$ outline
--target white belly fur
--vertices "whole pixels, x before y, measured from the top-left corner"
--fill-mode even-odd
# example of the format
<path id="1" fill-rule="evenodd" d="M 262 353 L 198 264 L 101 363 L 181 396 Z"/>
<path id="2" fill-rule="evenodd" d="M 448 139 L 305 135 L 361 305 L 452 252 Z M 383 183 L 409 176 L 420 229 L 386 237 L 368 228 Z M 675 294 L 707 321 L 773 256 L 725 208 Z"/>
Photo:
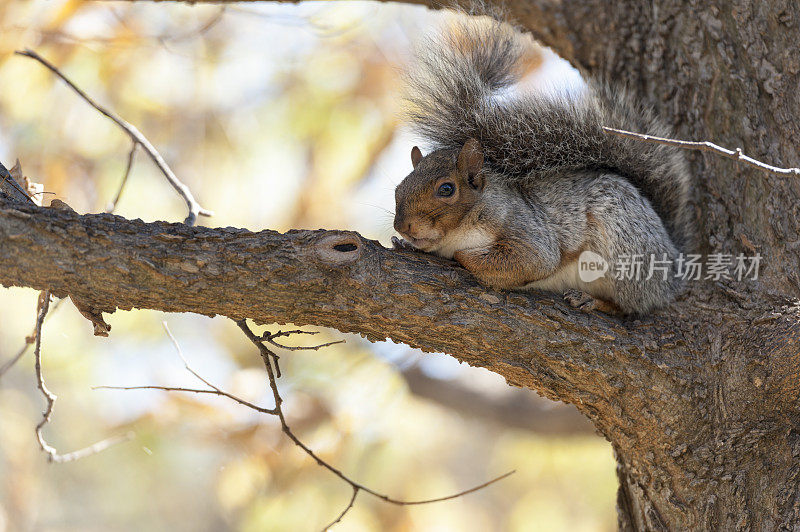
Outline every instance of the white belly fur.
<path id="1" fill-rule="evenodd" d="M 562 293 L 569 289 L 576 289 L 604 299 L 610 299 L 612 289 L 609 285 L 608 280 L 603 278 L 588 283 L 581 280 L 578 268 L 578 261 L 574 261 L 561 267 L 548 277 L 529 283 L 522 288 L 526 290 L 542 290 Z"/>
<path id="2" fill-rule="evenodd" d="M 452 259 L 455 252 L 461 250 L 486 248 L 495 242 L 495 237 L 489 233 L 481 229 L 475 228 L 459 229 L 448 234 L 443 238 L 438 247 L 434 252 L 438 255 L 447 258 Z"/>

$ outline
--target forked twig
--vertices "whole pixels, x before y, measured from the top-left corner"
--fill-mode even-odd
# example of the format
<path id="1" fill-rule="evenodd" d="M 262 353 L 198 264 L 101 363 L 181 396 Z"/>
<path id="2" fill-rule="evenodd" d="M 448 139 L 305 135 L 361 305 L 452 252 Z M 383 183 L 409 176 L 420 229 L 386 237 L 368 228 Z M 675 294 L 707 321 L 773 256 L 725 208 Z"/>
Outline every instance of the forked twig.
<path id="1" fill-rule="evenodd" d="M 165 391 L 172 391 L 202 394 L 209 394 L 216 395 L 228 398 L 238 403 L 261 413 L 276 415 L 277 410 L 258 406 L 225 391 L 214 385 L 204 378 L 189 365 L 183 354 L 179 344 L 171 332 L 166 321 L 162 321 L 162 325 L 165 331 L 179 356 L 184 364 L 185 369 L 195 377 L 211 389 L 199 389 L 179 387 L 172 387 L 152 385 L 132 386 L 96 386 L 91 389 L 113 389 L 122 390 L 155 389 Z"/>
<path id="2" fill-rule="evenodd" d="M 371 489 L 351 479 L 339 470 L 319 457 L 296 436 L 286 422 L 282 407 L 282 399 L 278 390 L 276 377 L 272 369 L 271 362 L 275 356 L 265 344 L 263 338 L 255 335 L 244 320 L 239 320 L 235 322 L 250 341 L 258 348 L 264 362 L 275 403 L 276 416 L 278 417 L 283 432 L 294 444 L 300 448 L 318 464 L 349 484 L 354 491 L 349 504 L 344 510 L 326 529 L 338 523 L 352 507 L 359 491 L 363 491 L 377 498 L 389 503 L 402 506 L 428 504 L 453 499 L 480 490 L 509 476 L 516 471 L 511 471 L 482 484 L 461 492 L 437 498 L 411 501 L 396 499 Z"/>
<path id="3" fill-rule="evenodd" d="M 98 386 L 93 389 L 118 389 L 122 390 L 153 389 L 204 394 L 212 394 L 227 397 L 258 412 L 276 416 L 280 423 L 282 432 L 320 466 L 326 469 L 352 487 L 352 495 L 346 507 L 332 522 L 325 526 L 324 530 L 328 530 L 341 521 L 353 507 L 358 494 L 362 491 L 389 503 L 402 506 L 428 504 L 453 499 L 482 489 L 507 477 L 516 471 L 511 471 L 472 488 L 453 494 L 437 498 L 411 501 L 393 498 L 369 488 L 355 481 L 321 458 L 295 435 L 287 423 L 282 408 L 283 400 L 278 390 L 276 374 L 272 364 L 278 357 L 265 344 L 269 339 L 296 334 L 317 334 L 309 331 L 281 331 L 277 333 L 258 336 L 250 329 L 245 320 L 235 321 L 246 336 L 258 349 L 264 363 L 275 406 L 271 408 L 260 407 L 237 397 L 215 386 L 189 366 L 178 343 L 164 321 L 163 326 L 178 355 L 184 363 L 185 368 L 200 381 L 207 385 L 210 389 L 197 389 L 149 385 L 143 386 Z"/>
<path id="4" fill-rule="evenodd" d="M 41 420 L 35 428 L 36 437 L 40 447 L 48 456 L 48 461 L 62 463 L 74 461 L 100 452 L 114 445 L 132 439 L 133 435 L 129 431 L 126 435 L 103 440 L 85 448 L 67 454 L 59 454 L 57 450 L 46 442 L 42 433 L 42 429 L 50 420 L 57 397 L 46 386 L 43 375 L 41 361 L 41 348 L 42 326 L 49 309 L 50 294 L 45 290 L 40 297 L 40 305 L 36 323 L 34 345 L 35 370 L 37 381 L 37 386 L 46 400 L 47 405 Z"/>
<path id="5" fill-rule="evenodd" d="M 314 335 L 318 333 L 314 331 L 295 330 L 283 331 L 280 330 L 275 333 L 265 333 L 260 337 L 260 341 L 264 341 L 277 348 L 289 351 L 297 351 L 312 350 L 316 351 L 322 348 L 334 345 L 345 343 L 345 339 L 309 346 L 287 346 L 275 341 L 276 338 L 298 334 Z M 273 352 L 274 360 L 277 362 L 278 357 Z M 277 377 L 280 378 L 280 372 L 278 368 Z"/>
<path id="6" fill-rule="evenodd" d="M 47 68 L 68 85 L 71 89 L 96 110 L 111 120 L 127 134 L 133 143 L 141 146 L 153 162 L 159 169 L 173 188 L 181 195 L 188 207 L 189 213 L 184 222 L 188 225 L 194 225 L 198 215 L 205 216 L 213 216 L 212 211 L 202 208 L 186 185 L 180 181 L 157 150 L 150 142 L 136 127 L 122 119 L 112 112 L 97 103 L 62 73 L 59 69 L 32 50 L 27 49 L 23 51 L 15 51 L 16 54 L 34 59 Z M 133 159 L 131 154 L 128 159 Z"/>
<path id="7" fill-rule="evenodd" d="M 744 164 L 775 174 L 800 176 L 800 168 L 783 168 L 770 165 L 757 160 L 743 154 L 741 147 L 734 150 L 727 149 L 708 141 L 688 141 L 659 137 L 612 128 L 603 126 L 603 130 L 609 133 L 623 137 L 635 139 L 654 144 L 668 145 L 691 150 L 710 152 L 718 154 L 724 157 L 732 159 Z"/>

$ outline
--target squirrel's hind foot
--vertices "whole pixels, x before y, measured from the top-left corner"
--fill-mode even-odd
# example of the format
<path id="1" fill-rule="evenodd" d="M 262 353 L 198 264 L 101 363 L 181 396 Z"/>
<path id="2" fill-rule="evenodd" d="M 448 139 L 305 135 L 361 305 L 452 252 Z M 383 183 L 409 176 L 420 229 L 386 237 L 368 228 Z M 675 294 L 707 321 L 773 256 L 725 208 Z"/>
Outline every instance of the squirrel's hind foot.
<path id="1" fill-rule="evenodd" d="M 618 306 L 612 302 L 597 298 L 586 292 L 575 289 L 569 289 L 563 295 L 564 300 L 571 306 L 584 312 L 589 312 L 595 310 L 611 315 L 621 315 L 622 313 Z"/>

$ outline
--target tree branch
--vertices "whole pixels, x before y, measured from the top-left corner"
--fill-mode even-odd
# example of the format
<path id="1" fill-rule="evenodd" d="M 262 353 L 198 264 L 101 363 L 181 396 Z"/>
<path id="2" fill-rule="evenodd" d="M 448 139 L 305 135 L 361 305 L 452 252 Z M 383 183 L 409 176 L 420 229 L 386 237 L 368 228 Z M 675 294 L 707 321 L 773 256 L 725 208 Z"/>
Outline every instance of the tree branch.
<path id="1" fill-rule="evenodd" d="M 70 296 L 101 312 L 135 308 L 226 316 L 236 320 L 250 318 L 259 323 L 314 324 L 363 335 L 371 341 L 390 339 L 430 352 L 444 352 L 502 375 L 511 384 L 535 389 L 547 397 L 576 405 L 607 438 L 635 445 L 630 435 L 642 433 L 641 419 L 620 411 L 620 403 L 639 409 L 659 400 L 652 393 L 664 394 L 664 405 L 680 399 L 692 412 L 698 405 L 686 389 L 712 386 L 714 372 L 696 371 L 697 352 L 708 352 L 715 335 L 748 332 L 747 340 L 736 344 L 735 349 L 756 349 L 763 354 L 764 375 L 753 381 L 747 368 L 741 370 L 739 409 L 762 403 L 761 415 L 795 410 L 800 393 L 797 382 L 794 343 L 800 336 L 800 307 L 779 304 L 762 294 L 737 292 L 738 287 L 695 286 L 690 296 L 655 315 L 640 319 L 621 319 L 573 310 L 557 294 L 496 292 L 481 286 L 457 264 L 420 253 L 390 250 L 353 232 L 335 231 L 252 232 L 242 229 L 192 227 L 162 222 L 148 223 L 107 214 L 78 215 L 71 211 L 0 201 L 0 284 L 49 290 L 58 297 Z"/>
<path id="2" fill-rule="evenodd" d="M 684 343 L 675 341 L 687 318 L 678 313 L 651 320 L 625 322 L 599 314 L 585 314 L 569 308 L 555 295 L 495 292 L 480 286 L 466 271 L 452 263 L 415 252 L 389 250 L 352 232 L 330 231 L 251 232 L 232 228 L 213 229 L 160 222 L 148 223 L 107 214 L 83 215 L 0 200 L 0 284 L 47 289 L 60 298 L 68 294 L 101 311 L 137 308 L 227 316 L 237 320 L 249 317 L 260 323 L 316 324 L 363 335 L 374 342 L 390 338 L 430 352 L 447 352 L 470 364 L 483 366 L 504 376 L 510 383 L 535 388 L 549 397 L 576 404 L 586 413 L 606 403 L 604 398 L 612 390 L 622 389 L 636 371 L 666 373 L 671 362 L 689 356 Z"/>

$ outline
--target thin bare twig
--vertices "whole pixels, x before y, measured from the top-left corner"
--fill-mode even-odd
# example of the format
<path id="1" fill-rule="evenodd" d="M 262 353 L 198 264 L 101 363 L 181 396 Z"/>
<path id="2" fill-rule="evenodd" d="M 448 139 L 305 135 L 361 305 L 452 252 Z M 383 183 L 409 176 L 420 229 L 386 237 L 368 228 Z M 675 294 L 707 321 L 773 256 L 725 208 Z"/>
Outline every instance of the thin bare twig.
<path id="1" fill-rule="evenodd" d="M 275 403 L 276 415 L 280 422 L 282 430 L 287 437 L 320 465 L 350 485 L 355 491 L 353 499 L 358 491 L 363 491 L 377 498 L 389 503 L 402 506 L 426 504 L 453 499 L 480 490 L 509 476 L 516 471 L 511 471 L 482 484 L 461 492 L 437 498 L 411 501 L 396 499 L 373 490 L 351 479 L 339 470 L 320 458 L 295 435 L 287 424 L 282 408 L 282 399 L 278 390 L 276 378 L 270 363 L 274 355 L 264 343 L 261 337 L 255 335 L 244 320 L 239 320 L 235 323 L 244 333 L 247 338 L 258 348 L 264 362 Z M 352 506 L 350 504 L 334 523 L 341 519 Z"/>
<path id="2" fill-rule="evenodd" d="M 160 154 L 145 136 L 134 126 L 98 104 L 81 89 L 69 79 L 55 66 L 30 49 L 23 51 L 15 51 L 16 54 L 34 59 L 47 68 L 57 76 L 85 101 L 99 112 L 108 118 L 125 131 L 132 141 L 142 147 L 170 184 L 182 197 L 190 211 L 184 223 L 188 225 L 194 225 L 198 215 L 205 216 L 213 216 L 212 211 L 202 208 L 196 200 L 187 186 L 179 180 Z"/>
<path id="3" fill-rule="evenodd" d="M 345 343 L 344 339 L 311 346 L 287 346 L 274 341 L 270 339 L 264 339 L 269 343 L 275 347 L 289 351 L 296 351 L 313 350 L 315 351 L 325 347 Z"/>
<path id="4" fill-rule="evenodd" d="M 79 460 L 98 453 L 118 444 L 132 440 L 136 435 L 132 432 L 127 432 L 126 434 L 105 439 L 87 447 L 70 453 L 53 455 L 48 453 L 48 460 L 57 463 L 65 463 Z"/>
<path id="5" fill-rule="evenodd" d="M 347 513 L 353 508 L 356 498 L 360 490 L 358 487 L 352 486 L 353 492 L 348 504 L 340 514 L 330 523 L 324 527 L 323 531 L 327 531 L 342 520 Z"/>
<path id="6" fill-rule="evenodd" d="M 741 148 L 730 150 L 717 145 L 708 141 L 688 141 L 652 136 L 603 126 L 604 130 L 609 133 L 628 138 L 631 138 L 654 144 L 659 144 L 673 146 L 685 149 L 715 153 L 727 158 L 732 159 L 744 164 L 775 174 L 800 176 L 800 168 L 786 168 L 776 167 L 762 162 L 743 154 Z"/>
<path id="7" fill-rule="evenodd" d="M 130 432 L 123 436 L 115 437 L 103 440 L 85 448 L 66 454 L 59 454 L 57 450 L 46 442 L 42 433 L 42 429 L 50 420 L 57 397 L 46 386 L 43 375 L 41 361 L 41 347 L 42 327 L 49 309 L 50 295 L 48 291 L 44 291 L 40 297 L 40 304 L 35 331 L 34 348 L 35 370 L 37 381 L 37 386 L 46 400 L 47 405 L 41 420 L 34 430 L 40 447 L 48 456 L 48 461 L 62 463 L 73 461 L 98 453 L 116 444 L 129 440 L 134 436 Z"/>
<path id="8" fill-rule="evenodd" d="M 312 335 L 317 333 L 313 331 L 300 331 L 302 330 L 288 331 L 279 331 L 273 335 L 266 331 L 261 337 L 262 341 L 269 341 L 273 338 L 281 336 L 287 336 L 294 332 L 298 334 L 305 334 Z M 270 355 L 275 367 L 275 371 L 277 378 L 281 378 L 281 371 L 279 363 L 279 356 L 275 352 L 270 352 Z M 273 345 L 276 345 L 273 341 Z"/>
<path id="9" fill-rule="evenodd" d="M 92 390 L 106 389 L 113 390 L 132 390 L 151 389 L 165 391 L 183 392 L 201 394 L 208 394 L 226 397 L 244 406 L 265 414 L 275 415 L 274 409 L 264 408 L 239 398 L 226 392 L 216 389 L 200 389 L 177 387 L 160 386 L 154 385 L 128 386 L 112 386 L 103 385 L 99 386 L 93 386 Z"/>
<path id="10" fill-rule="evenodd" d="M 264 333 L 263 337 L 268 337 L 272 339 L 282 337 L 286 337 L 297 334 L 300 335 L 315 335 L 319 334 L 319 331 L 312 331 L 297 329 L 292 330 L 285 330 L 287 331 L 280 330 L 275 333 Z"/>
<path id="11" fill-rule="evenodd" d="M 42 450 L 52 457 L 57 454 L 57 451 L 46 443 L 41 432 L 43 426 L 49 421 L 57 397 L 49 391 L 44 382 L 41 365 L 41 358 L 40 353 L 41 347 L 42 325 L 49 309 L 49 303 L 50 295 L 48 291 L 43 291 L 40 296 L 38 313 L 36 323 L 34 336 L 35 348 L 34 346 L 35 369 L 38 387 L 45 398 L 47 406 L 42 419 L 36 428 L 36 433 L 37 439 Z"/>
<path id="12" fill-rule="evenodd" d="M 163 320 L 162 325 L 177 353 L 183 362 L 185 369 L 202 382 L 207 385 L 210 389 L 199 389 L 179 387 L 172 387 L 152 385 L 132 386 L 96 386 L 91 389 L 111 389 L 124 390 L 153 389 L 165 391 L 172 391 L 202 394 L 209 394 L 216 395 L 228 398 L 242 405 L 259 412 L 272 415 L 277 415 L 277 410 L 258 406 L 225 391 L 214 385 L 204 378 L 189 365 L 183 354 L 179 344 L 171 332 L 166 322 Z"/>
<path id="13" fill-rule="evenodd" d="M 301 334 L 314 335 L 318 333 L 315 331 L 294 330 L 286 331 L 279 331 L 275 333 L 264 333 L 260 338 L 260 340 L 265 341 L 271 345 L 280 349 L 291 351 L 318 350 L 325 347 L 338 344 L 345 343 L 345 339 L 325 343 L 311 346 L 287 346 L 277 342 L 273 339 L 280 337 L 287 336 L 294 334 Z M 280 372 L 279 369 L 276 373 L 278 378 L 280 378 Z M 273 353 L 274 359 L 277 363 L 277 355 Z"/>
<path id="14" fill-rule="evenodd" d="M 110 202 L 106 209 L 106 213 L 111 213 L 115 211 L 118 203 L 125 188 L 133 165 L 136 150 L 139 145 L 136 141 L 133 141 L 128 155 L 126 167 L 121 182 L 113 200 Z"/>

